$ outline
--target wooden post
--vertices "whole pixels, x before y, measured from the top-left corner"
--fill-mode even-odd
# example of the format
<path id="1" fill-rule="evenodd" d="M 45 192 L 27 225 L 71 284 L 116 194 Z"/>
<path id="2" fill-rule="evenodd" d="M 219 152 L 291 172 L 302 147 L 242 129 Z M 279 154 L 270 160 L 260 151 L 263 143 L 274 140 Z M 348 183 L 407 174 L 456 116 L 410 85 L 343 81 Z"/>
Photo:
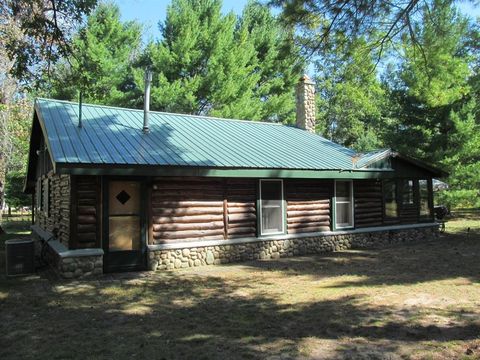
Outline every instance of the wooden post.
<path id="1" fill-rule="evenodd" d="M 226 178 L 224 182 L 223 202 L 223 213 L 224 233 L 224 239 L 227 240 L 228 238 L 228 221 L 229 223 L 228 214 L 228 202 L 227 197 L 228 185 L 228 181 Z"/>
<path id="2" fill-rule="evenodd" d="M 147 210 L 148 208 L 147 215 L 146 223 L 148 227 L 147 245 L 150 244 L 154 244 L 153 239 L 153 231 L 152 210 L 152 190 L 153 186 L 151 177 L 150 179 L 149 177 L 148 185 L 147 196 L 148 205 L 147 203 Z"/>
<path id="3" fill-rule="evenodd" d="M 33 226 L 35 223 L 35 194 L 36 196 L 35 191 L 32 194 L 32 201 L 31 218 L 31 222 Z"/>
<path id="4" fill-rule="evenodd" d="M 77 236 L 77 188 L 76 183 L 77 185 L 77 180 L 76 176 L 72 175 L 70 177 L 70 214 L 69 237 L 69 249 L 75 249 L 78 247 Z"/>

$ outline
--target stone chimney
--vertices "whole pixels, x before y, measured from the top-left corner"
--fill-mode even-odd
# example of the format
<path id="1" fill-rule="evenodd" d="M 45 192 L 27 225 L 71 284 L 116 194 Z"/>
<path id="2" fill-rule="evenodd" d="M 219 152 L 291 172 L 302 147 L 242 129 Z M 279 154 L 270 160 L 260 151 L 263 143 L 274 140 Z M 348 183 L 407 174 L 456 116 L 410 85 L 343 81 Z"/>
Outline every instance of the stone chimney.
<path id="1" fill-rule="evenodd" d="M 315 89 L 313 81 L 306 75 L 303 75 L 300 79 L 297 85 L 296 90 L 296 126 L 303 129 L 313 133 L 315 132 Z"/>

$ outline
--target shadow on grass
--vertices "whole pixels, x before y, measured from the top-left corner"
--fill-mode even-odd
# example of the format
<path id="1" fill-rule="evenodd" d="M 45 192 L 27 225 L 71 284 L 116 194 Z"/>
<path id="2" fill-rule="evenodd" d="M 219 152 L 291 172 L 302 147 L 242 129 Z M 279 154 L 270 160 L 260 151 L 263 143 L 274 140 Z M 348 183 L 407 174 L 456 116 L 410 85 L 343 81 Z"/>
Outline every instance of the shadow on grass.
<path id="1" fill-rule="evenodd" d="M 398 352 L 401 347 L 423 341 L 437 342 L 466 341 L 478 339 L 480 327 L 477 317 L 466 318 L 460 307 L 442 309 L 442 317 L 451 320 L 443 325 L 428 320 L 428 306 L 421 311 L 416 307 L 396 308 L 365 303 L 361 289 L 354 295 L 328 300 L 301 302 L 294 298 L 289 301 L 260 283 L 250 271 L 277 272 L 281 281 L 295 282 L 295 275 L 308 275 L 314 280 L 345 275 L 357 275 L 360 280 L 353 283 L 336 281 L 338 288 L 360 286 L 410 284 L 461 277 L 477 282 L 480 275 L 480 240 L 476 237 L 469 238 L 462 235 L 447 235 L 435 242 L 377 250 L 340 252 L 331 254 L 241 264 L 247 271 L 242 275 L 229 280 L 229 276 L 213 276 L 206 271 L 195 273 L 175 272 L 163 274 L 125 274 L 105 277 L 99 280 L 75 282 L 64 282 L 41 280 L 8 280 L 0 284 L 0 359 L 63 359 L 67 358 L 120 359 L 144 358 L 163 359 L 233 359 L 296 358 L 310 355 L 308 342 L 315 341 L 315 358 L 350 357 L 373 348 L 381 352 Z M 321 343 L 335 341 L 334 349 L 323 349 Z M 224 271 L 236 271 L 234 267 L 224 266 Z M 368 344 L 358 346 L 358 338 Z"/>
<path id="2" fill-rule="evenodd" d="M 257 291 L 253 293 L 245 292 L 253 286 L 248 277 L 228 282 L 218 277 L 166 274 L 144 279 L 59 283 L 21 295 L 14 292 L 0 302 L 0 329 L 3 346 L 0 350 L 0 358 L 42 359 L 79 358 L 113 358 L 117 359 L 146 358 L 164 359 L 185 358 L 200 359 L 295 358 L 303 355 L 303 343 L 311 338 L 329 340 L 360 337 L 374 343 L 388 340 L 390 351 L 394 351 L 398 342 L 470 340 L 478 338 L 480 326 L 474 322 L 444 327 L 437 325 L 421 326 L 406 319 L 419 315 L 413 310 L 402 310 L 402 320 L 396 321 L 394 310 L 385 306 L 371 306 L 363 304 L 361 296 L 345 296 L 335 300 L 288 304 L 271 294 Z M 334 355 L 341 357 L 352 352 L 348 344 L 342 348 L 336 348 Z M 462 315 L 450 310 L 445 316 L 457 317 Z"/>
<path id="3" fill-rule="evenodd" d="M 319 278 L 334 277 L 346 275 L 357 276 L 359 280 L 352 282 L 340 282 L 336 287 L 413 284 L 437 280 L 450 279 L 459 277 L 466 278 L 473 282 L 478 282 L 480 278 L 480 234 L 472 233 L 444 234 L 439 239 L 429 242 L 414 244 L 408 244 L 382 249 L 354 250 L 292 258 L 263 262 L 256 261 L 245 263 L 249 267 L 281 272 L 292 275 L 311 275 Z"/>

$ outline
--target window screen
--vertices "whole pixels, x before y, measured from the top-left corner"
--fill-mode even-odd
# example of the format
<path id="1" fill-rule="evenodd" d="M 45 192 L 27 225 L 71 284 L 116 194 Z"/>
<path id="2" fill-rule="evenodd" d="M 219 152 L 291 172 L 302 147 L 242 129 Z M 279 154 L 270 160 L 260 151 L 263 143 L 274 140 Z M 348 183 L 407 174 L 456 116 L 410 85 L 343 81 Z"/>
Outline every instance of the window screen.
<path id="1" fill-rule="evenodd" d="M 386 180 L 384 183 L 384 190 L 385 212 L 385 216 L 393 218 L 398 216 L 397 192 L 395 180 Z"/>
<path id="2" fill-rule="evenodd" d="M 141 183 L 134 181 L 111 181 L 109 185 L 109 251 L 120 251 L 139 250 L 141 247 L 141 208 L 140 204 L 141 190 Z"/>
<path id="3" fill-rule="evenodd" d="M 335 190 L 336 204 L 335 202 L 336 228 L 353 227 L 353 210 L 352 187 L 352 183 L 349 181 L 336 181 Z"/>
<path id="4" fill-rule="evenodd" d="M 413 205 L 414 203 L 414 184 L 413 180 L 403 180 L 402 183 L 402 204 L 405 205 Z"/>
<path id="5" fill-rule="evenodd" d="M 431 213 L 429 198 L 429 195 L 428 184 L 427 180 L 419 180 L 419 184 L 420 206 L 420 215 L 427 216 L 429 216 Z"/>
<path id="6" fill-rule="evenodd" d="M 260 183 L 261 223 L 261 235 L 267 234 L 284 233 L 283 201 L 283 185 L 281 180 L 269 181 L 262 180 Z"/>

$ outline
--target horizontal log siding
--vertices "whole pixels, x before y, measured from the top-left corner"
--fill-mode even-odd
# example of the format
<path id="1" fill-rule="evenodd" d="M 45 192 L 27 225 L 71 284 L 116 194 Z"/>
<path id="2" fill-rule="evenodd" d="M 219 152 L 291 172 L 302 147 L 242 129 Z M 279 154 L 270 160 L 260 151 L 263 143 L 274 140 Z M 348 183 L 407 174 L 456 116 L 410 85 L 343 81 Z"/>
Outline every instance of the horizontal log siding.
<path id="1" fill-rule="evenodd" d="M 101 189 L 100 178 L 96 176 L 74 176 L 72 179 L 72 219 L 73 217 L 72 227 L 74 231 L 72 235 L 72 248 L 92 248 L 101 246 L 100 236 L 101 230 Z"/>
<path id="2" fill-rule="evenodd" d="M 180 241 L 206 239 L 224 239 L 224 190 L 225 182 L 221 179 L 198 179 L 166 178 L 155 178 L 152 183 L 151 198 L 151 219 L 150 244 L 159 244 Z"/>
<path id="3" fill-rule="evenodd" d="M 410 205 L 402 205 L 400 202 L 399 209 L 399 217 L 401 224 L 410 224 L 419 223 L 419 206 L 418 201 L 416 198 L 414 204 Z"/>
<path id="4" fill-rule="evenodd" d="M 225 203 L 227 207 L 226 227 L 227 231 L 226 238 L 247 237 L 252 237 L 256 236 L 256 223 L 257 219 L 256 214 L 256 202 L 257 180 L 253 179 L 238 180 L 228 179 L 225 183 Z"/>
<path id="5" fill-rule="evenodd" d="M 353 185 L 355 209 L 354 213 L 355 221 L 355 227 L 358 228 L 376 226 L 381 226 L 383 223 L 383 200 L 382 185 L 381 181 L 373 180 L 360 180 L 354 181 Z"/>
<path id="6" fill-rule="evenodd" d="M 153 179 L 149 207 L 150 217 L 149 244 L 159 244 L 199 240 L 216 240 L 246 237 L 255 237 L 257 233 L 257 211 L 256 207 L 258 179 L 243 179 L 173 178 L 159 177 Z M 286 225 L 288 233 L 305 233 L 331 230 L 332 213 L 331 202 L 333 194 L 333 180 L 284 180 L 284 186 L 286 205 Z M 376 180 L 359 180 L 353 182 L 354 191 L 355 221 L 355 228 L 378 226 L 386 224 L 383 219 L 383 195 L 381 182 Z M 417 217 L 408 217 L 408 210 L 402 213 L 402 222 L 417 222 Z"/>
<path id="7" fill-rule="evenodd" d="M 331 222 L 330 213 L 331 215 L 330 203 L 333 190 L 333 181 L 328 181 L 314 180 L 310 181 L 300 180 L 289 180 L 284 182 L 285 190 L 285 196 L 287 204 L 286 214 L 287 216 L 287 229 L 288 233 L 302 233 L 324 231 L 330 230 Z"/>

